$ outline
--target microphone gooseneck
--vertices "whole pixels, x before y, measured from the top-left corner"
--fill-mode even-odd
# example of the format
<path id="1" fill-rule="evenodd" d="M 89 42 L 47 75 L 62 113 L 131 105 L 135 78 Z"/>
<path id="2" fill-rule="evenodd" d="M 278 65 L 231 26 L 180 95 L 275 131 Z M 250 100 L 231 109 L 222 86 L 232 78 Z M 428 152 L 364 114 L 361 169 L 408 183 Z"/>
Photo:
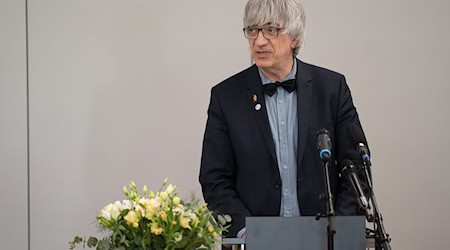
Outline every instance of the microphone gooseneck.
<path id="1" fill-rule="evenodd" d="M 342 175 L 349 179 L 351 183 L 357 197 L 359 205 L 364 212 L 368 221 L 372 221 L 372 215 L 370 211 L 370 208 L 368 200 L 364 192 L 361 184 L 357 175 L 355 166 L 351 160 L 345 160 L 341 162 L 340 167 Z"/>

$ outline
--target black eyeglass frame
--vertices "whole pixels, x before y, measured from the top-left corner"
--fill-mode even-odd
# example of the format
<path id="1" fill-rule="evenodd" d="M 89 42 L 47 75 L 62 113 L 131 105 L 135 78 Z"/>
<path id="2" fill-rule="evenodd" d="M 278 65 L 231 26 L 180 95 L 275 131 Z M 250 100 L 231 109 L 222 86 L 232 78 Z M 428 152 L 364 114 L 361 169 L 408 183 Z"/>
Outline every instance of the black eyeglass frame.
<path id="1" fill-rule="evenodd" d="M 272 27 L 265 27 L 261 28 L 251 27 L 246 27 L 248 28 L 243 28 L 243 32 L 245 37 L 248 39 L 256 39 L 261 31 L 265 39 L 274 39 L 278 37 L 281 30 L 285 29 L 284 28 Z M 248 30 L 250 29 L 257 30 L 256 36 L 252 37 L 249 37 L 248 34 Z M 276 31 L 276 35 L 269 35 L 269 37 L 267 37 L 267 34 L 269 34 L 271 29 L 272 30 L 275 29 Z"/>

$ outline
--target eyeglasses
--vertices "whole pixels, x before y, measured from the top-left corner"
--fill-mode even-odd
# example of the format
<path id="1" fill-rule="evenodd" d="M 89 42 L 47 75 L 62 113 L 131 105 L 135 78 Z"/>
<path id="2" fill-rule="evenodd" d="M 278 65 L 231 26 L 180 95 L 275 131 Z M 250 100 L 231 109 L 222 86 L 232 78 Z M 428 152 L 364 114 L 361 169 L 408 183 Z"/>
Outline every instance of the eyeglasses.
<path id="1" fill-rule="evenodd" d="M 279 33 L 279 31 L 283 29 L 283 28 L 270 27 L 258 28 L 252 27 L 248 27 L 250 28 L 245 28 L 243 29 L 244 35 L 247 39 L 255 39 L 257 38 L 260 31 L 261 31 L 265 39 L 274 39 L 278 37 Z"/>

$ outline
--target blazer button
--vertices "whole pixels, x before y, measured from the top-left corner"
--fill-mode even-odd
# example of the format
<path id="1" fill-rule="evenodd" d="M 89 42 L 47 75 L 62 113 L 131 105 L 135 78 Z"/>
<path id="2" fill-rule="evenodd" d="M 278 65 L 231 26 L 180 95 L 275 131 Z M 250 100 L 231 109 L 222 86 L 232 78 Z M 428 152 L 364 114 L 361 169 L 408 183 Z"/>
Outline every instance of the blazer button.
<path id="1" fill-rule="evenodd" d="M 278 189 L 280 188 L 280 185 L 276 184 L 275 183 L 275 188 Z"/>

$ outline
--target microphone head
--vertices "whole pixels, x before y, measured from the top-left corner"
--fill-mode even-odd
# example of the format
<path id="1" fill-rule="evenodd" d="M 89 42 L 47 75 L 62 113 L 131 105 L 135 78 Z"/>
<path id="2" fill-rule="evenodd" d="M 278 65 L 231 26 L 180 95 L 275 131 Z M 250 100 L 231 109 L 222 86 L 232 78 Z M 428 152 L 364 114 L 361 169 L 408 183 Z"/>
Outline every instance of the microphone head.
<path id="1" fill-rule="evenodd" d="M 342 173 L 346 174 L 347 172 L 354 171 L 355 167 L 353 162 L 350 160 L 346 159 L 346 160 L 341 161 L 339 165 L 339 167 Z"/>
<path id="2" fill-rule="evenodd" d="M 329 134 L 328 130 L 324 129 L 319 129 L 316 133 L 316 137 L 320 135 L 325 134 L 328 136 L 329 136 Z"/>
<path id="3" fill-rule="evenodd" d="M 325 129 L 321 129 L 316 132 L 317 143 L 317 147 L 320 151 L 322 147 L 323 148 L 326 148 L 331 149 L 332 145 L 331 144 L 331 140 L 329 132 Z"/>
<path id="4" fill-rule="evenodd" d="M 320 158 L 324 161 L 327 161 L 332 158 L 331 157 L 332 153 L 331 152 L 332 147 L 331 140 L 329 134 L 329 132 L 325 129 L 321 129 L 316 133 L 317 139 L 317 150 L 318 148 Z"/>
<path id="5" fill-rule="evenodd" d="M 356 148 L 358 152 L 361 156 L 364 162 L 365 161 L 370 161 L 370 157 L 369 154 L 368 149 L 365 144 L 361 142 L 357 144 Z"/>
<path id="6" fill-rule="evenodd" d="M 370 162 L 369 150 L 368 149 L 366 140 L 363 132 L 361 128 L 361 127 L 354 123 L 350 123 L 347 127 L 349 136 L 350 135 L 352 143 L 355 145 L 355 148 L 359 154 L 365 162 Z"/>

